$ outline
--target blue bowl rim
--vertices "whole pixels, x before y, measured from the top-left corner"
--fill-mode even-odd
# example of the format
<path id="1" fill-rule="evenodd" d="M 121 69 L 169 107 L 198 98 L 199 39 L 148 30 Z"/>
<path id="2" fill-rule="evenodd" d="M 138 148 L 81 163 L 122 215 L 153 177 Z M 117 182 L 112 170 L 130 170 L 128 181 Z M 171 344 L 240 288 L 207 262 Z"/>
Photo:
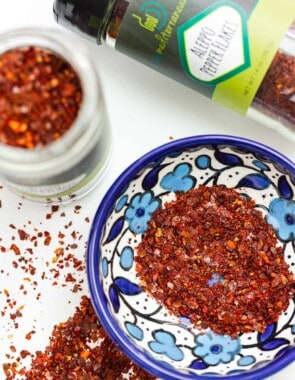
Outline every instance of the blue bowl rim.
<path id="1" fill-rule="evenodd" d="M 107 306 L 105 297 L 101 287 L 99 287 L 99 258 L 100 254 L 99 243 L 104 223 L 115 202 L 121 194 L 126 183 L 148 164 L 156 160 L 165 155 L 184 148 L 192 148 L 204 145 L 229 145 L 238 148 L 242 148 L 265 156 L 284 167 L 295 175 L 295 163 L 282 154 L 268 146 L 250 139 L 229 135 L 197 135 L 178 139 L 161 145 L 145 154 L 126 168 L 117 178 L 104 196 L 97 210 L 91 226 L 87 248 L 86 262 L 87 276 L 90 293 L 90 297 L 95 311 L 102 325 L 107 333 L 121 351 L 125 354 L 134 362 L 148 372 L 159 378 L 173 380 L 214 380 L 218 379 L 245 380 L 262 379 L 272 375 L 285 367 L 295 360 L 295 347 L 288 349 L 282 355 L 263 367 L 238 374 L 216 376 L 179 373 L 172 368 L 159 365 L 158 362 L 149 356 L 145 356 L 141 350 L 131 343 L 130 339 L 122 333 Z"/>

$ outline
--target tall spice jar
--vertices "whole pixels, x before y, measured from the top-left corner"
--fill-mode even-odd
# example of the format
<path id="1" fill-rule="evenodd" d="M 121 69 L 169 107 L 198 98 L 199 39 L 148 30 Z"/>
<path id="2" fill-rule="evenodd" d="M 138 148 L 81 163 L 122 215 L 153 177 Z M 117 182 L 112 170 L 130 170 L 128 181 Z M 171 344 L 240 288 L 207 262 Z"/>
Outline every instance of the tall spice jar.
<path id="1" fill-rule="evenodd" d="M 57 30 L 46 30 L 41 28 L 29 29 L 25 28 L 11 31 L 0 36 L 0 75 L 2 79 L 0 86 L 2 94 L 0 101 L 0 175 L 8 188 L 22 197 L 41 203 L 65 203 L 85 195 L 97 185 L 107 170 L 112 144 L 112 134 L 100 81 L 97 71 L 84 44 L 79 43 L 70 32 L 62 33 Z M 54 123 L 59 119 L 61 124 L 75 113 L 73 120 L 66 130 L 61 132 L 56 128 L 65 129 L 64 125 L 55 125 L 56 131 L 49 132 L 48 123 L 43 121 L 43 114 Z M 29 109 L 33 110 L 37 103 L 39 115 L 34 115 L 34 120 L 30 120 Z M 9 104 L 9 96 L 13 96 L 18 95 L 16 104 Z M 41 145 L 33 142 L 37 138 L 46 140 Z M 19 133 L 26 131 L 22 138 L 16 139 Z M 18 114 L 11 116 L 13 109 L 18 109 Z M 26 130 L 31 122 L 32 131 Z M 56 86 L 54 98 L 52 88 Z M 20 96 L 20 91 L 24 91 L 24 96 Z M 63 80 L 63 87 L 58 85 Z M 76 84 L 72 78 L 76 76 Z M 17 66 L 18 73 L 14 71 Z M 63 106 L 67 101 L 67 107 Z"/>
<path id="2" fill-rule="evenodd" d="M 295 40 L 294 33 L 295 5 L 294 0 L 248 0 L 223 1 L 183 0 L 54 0 L 54 12 L 57 22 L 99 44 L 105 44 L 184 84 L 210 98 L 242 114 L 257 119 L 263 124 L 274 128 L 288 137 L 295 140 Z"/>

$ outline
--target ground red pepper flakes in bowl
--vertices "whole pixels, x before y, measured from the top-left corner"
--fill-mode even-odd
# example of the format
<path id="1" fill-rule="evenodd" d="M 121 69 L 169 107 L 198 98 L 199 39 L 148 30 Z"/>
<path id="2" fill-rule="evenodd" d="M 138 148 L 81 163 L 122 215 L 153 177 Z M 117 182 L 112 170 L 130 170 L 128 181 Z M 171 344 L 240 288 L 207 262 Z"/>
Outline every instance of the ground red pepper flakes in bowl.
<path id="1" fill-rule="evenodd" d="M 12 49 L 0 55 L 0 142 L 11 146 L 31 149 L 48 144 L 59 139 L 72 125 L 78 114 L 82 99 L 82 89 L 79 77 L 74 69 L 65 59 L 50 51 L 39 47 L 30 46 Z"/>
<path id="2" fill-rule="evenodd" d="M 293 289 L 294 279 L 289 270 L 294 274 L 295 262 L 295 170 L 294 163 L 271 148 L 257 142 L 233 136 L 217 135 L 203 135 L 181 139 L 159 146 L 136 161 L 120 175 L 110 188 L 100 204 L 94 218 L 87 246 L 87 275 L 91 297 L 95 310 L 108 334 L 131 359 L 147 371 L 163 379 L 191 380 L 203 377 L 228 379 L 264 378 L 281 369 L 295 358 L 294 340 L 295 320 Z M 266 302 L 258 296 L 268 297 L 276 309 L 271 311 L 271 319 L 281 307 L 278 322 L 269 323 L 263 333 L 256 331 L 265 327 L 256 315 L 264 311 L 254 309 L 250 301 L 246 316 L 257 328 L 250 333 L 248 329 L 249 322 L 241 317 L 238 323 L 246 325 L 247 333 L 239 333 L 240 327 L 235 321 L 231 330 L 228 314 L 220 321 L 211 317 L 210 321 L 217 328 L 228 327 L 229 333 L 217 333 L 208 327 L 208 319 L 194 322 L 186 310 L 194 306 L 196 298 L 189 295 L 195 292 L 197 286 L 207 287 L 218 295 L 215 301 L 221 310 L 220 298 L 225 306 L 230 304 L 223 293 L 216 290 L 229 283 L 228 292 L 234 303 L 234 253 L 235 243 L 242 252 L 249 270 L 237 265 L 239 271 L 240 301 L 246 298 L 242 291 L 244 284 L 259 285 L 252 294 L 262 309 Z M 208 187 L 219 185 L 240 193 L 238 200 L 232 195 L 231 210 L 224 210 L 223 216 L 234 215 L 224 225 L 211 216 L 214 206 L 206 214 L 203 210 L 199 215 L 201 229 L 191 238 L 191 222 L 186 207 L 182 221 L 176 216 L 173 221 L 178 230 L 179 247 L 170 244 L 175 239 L 173 229 L 168 230 L 166 245 L 161 243 L 163 226 L 152 226 L 153 218 L 165 203 L 200 186 Z M 185 242 L 188 247 L 202 234 L 224 252 L 217 259 L 225 266 L 229 262 L 226 274 L 214 268 L 206 274 L 204 265 L 202 276 L 190 279 L 186 274 L 180 279 L 185 291 L 175 301 L 171 296 L 181 271 L 186 272 L 185 263 L 181 267 L 180 260 L 175 260 L 175 270 L 168 264 L 170 252 L 181 257 Z M 155 230 L 146 246 L 152 246 L 158 238 L 163 252 L 155 250 L 155 258 L 149 260 L 150 266 L 143 270 L 152 284 L 145 285 L 138 274 L 139 256 L 138 248 L 149 226 Z M 199 292 L 199 298 L 204 310 L 214 308 L 214 302 Z M 265 223 L 265 229 L 261 228 L 256 211 L 261 212 L 266 222 L 272 226 L 273 231 L 268 230 L 269 226 Z M 213 252 L 208 245 L 204 263 L 213 264 Z M 247 226 L 238 227 L 246 217 L 247 221 L 258 224 L 261 229 Z M 238 233 L 247 232 L 252 241 L 249 249 L 246 235 L 241 235 L 239 243 L 235 239 Z M 233 229 L 234 234 L 222 235 L 222 228 Z M 163 290 L 156 286 L 157 276 L 162 282 Z M 286 262 L 285 275 L 288 284 L 284 284 L 284 265 L 281 260 Z M 169 308 L 173 303 L 180 309 L 173 311 Z M 170 302 L 168 306 L 160 300 L 160 296 Z M 281 306 L 280 301 L 288 303 L 286 310 Z M 217 232 L 221 233 L 219 239 L 211 237 Z M 240 219 L 233 214 L 240 208 Z M 281 289 L 290 286 L 290 294 Z M 169 218 L 163 218 L 162 224 L 169 223 Z M 288 297 L 280 300 L 279 292 Z M 159 295 L 151 292 L 154 286 L 157 293 L 164 292 Z M 189 210 L 196 212 L 196 207 L 189 206 Z M 271 288 L 266 285 L 266 281 L 272 281 Z M 255 246 L 254 261 L 250 261 Z M 223 240 L 227 243 L 226 247 L 219 243 Z M 180 229 L 183 222 L 186 229 Z M 221 217 L 220 207 L 217 218 Z M 256 206 L 251 207 L 252 199 Z"/>
<path id="3" fill-rule="evenodd" d="M 202 185 L 187 192 L 177 193 L 174 201 L 168 202 L 162 207 L 155 211 L 137 248 L 136 269 L 143 288 L 175 315 L 188 317 L 194 325 L 203 329 L 209 328 L 217 334 L 224 334 L 236 337 L 241 333 L 256 331 L 263 333 L 268 325 L 277 321 L 279 317 L 287 308 L 294 293 L 295 279 L 284 259 L 282 252 L 273 229 L 264 219 L 261 212 L 255 209 L 255 202 L 248 197 L 243 197 L 234 189 L 219 185 L 209 187 Z"/>

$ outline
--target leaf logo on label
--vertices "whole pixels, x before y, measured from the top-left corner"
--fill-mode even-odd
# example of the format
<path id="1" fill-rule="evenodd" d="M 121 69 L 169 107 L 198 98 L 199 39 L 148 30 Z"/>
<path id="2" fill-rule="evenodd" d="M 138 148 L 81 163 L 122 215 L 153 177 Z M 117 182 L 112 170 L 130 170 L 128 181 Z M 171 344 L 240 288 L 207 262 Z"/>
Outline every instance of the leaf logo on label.
<path id="1" fill-rule="evenodd" d="M 185 72 L 192 78 L 208 84 L 214 85 L 223 81 L 233 76 L 249 67 L 250 63 L 250 57 L 247 33 L 247 19 L 243 10 L 236 4 L 226 1 L 222 1 L 214 4 L 186 22 L 178 28 L 179 51 L 182 65 Z"/>

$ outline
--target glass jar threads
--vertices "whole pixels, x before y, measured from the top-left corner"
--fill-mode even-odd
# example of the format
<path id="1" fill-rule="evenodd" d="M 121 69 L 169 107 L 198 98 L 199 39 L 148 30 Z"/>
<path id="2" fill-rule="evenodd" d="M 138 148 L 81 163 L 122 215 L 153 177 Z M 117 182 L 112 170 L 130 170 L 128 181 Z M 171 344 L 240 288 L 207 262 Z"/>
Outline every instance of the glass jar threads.
<path id="1" fill-rule="evenodd" d="M 0 173 L 9 189 L 26 198 L 43 203 L 67 202 L 86 194 L 98 183 L 106 169 L 111 150 L 111 130 L 98 74 L 88 54 L 85 46 L 67 33 L 60 34 L 57 30 L 44 30 L 40 29 L 20 29 L 0 35 Z"/>

